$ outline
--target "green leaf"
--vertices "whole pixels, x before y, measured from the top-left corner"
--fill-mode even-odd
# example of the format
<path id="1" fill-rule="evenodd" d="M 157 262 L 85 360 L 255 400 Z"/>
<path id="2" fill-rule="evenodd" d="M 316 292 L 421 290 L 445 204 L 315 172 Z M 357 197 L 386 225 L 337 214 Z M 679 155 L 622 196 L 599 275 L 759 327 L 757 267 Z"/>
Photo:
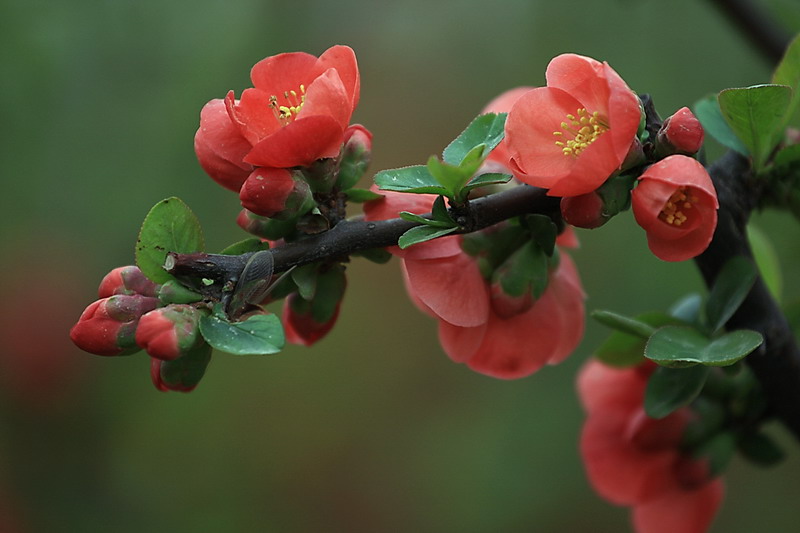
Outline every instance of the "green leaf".
<path id="1" fill-rule="evenodd" d="M 398 240 L 398 245 L 402 250 L 412 245 L 434 239 L 451 233 L 458 229 L 458 227 L 442 228 L 433 227 L 433 226 L 422 225 L 410 229 L 403 234 Z"/>
<path id="2" fill-rule="evenodd" d="M 693 452 L 693 457 L 707 459 L 711 477 L 721 474 L 727 467 L 733 457 L 736 447 L 736 440 L 733 434 L 729 431 L 720 432 Z"/>
<path id="3" fill-rule="evenodd" d="M 474 189 L 485 186 L 503 184 L 509 182 L 513 176 L 509 174 L 497 173 L 488 173 L 475 176 L 467 182 L 462 191 L 466 193 L 471 191 Z"/>
<path id="4" fill-rule="evenodd" d="M 269 243 L 257 238 L 249 238 L 230 245 L 222 250 L 219 254 L 226 255 L 237 255 L 271 249 Z"/>
<path id="5" fill-rule="evenodd" d="M 440 221 L 450 226 L 456 225 L 450 214 L 448 210 L 443 196 L 438 196 L 433 204 L 431 213 L 434 220 Z"/>
<path id="6" fill-rule="evenodd" d="M 763 169 L 767 159 L 782 136 L 784 125 L 792 94 L 791 88 L 784 85 L 758 85 L 750 87 L 723 90 L 718 97 L 721 112 L 730 127 L 748 148 L 753 158 L 754 171 L 759 172 Z"/>
<path id="7" fill-rule="evenodd" d="M 402 211 L 398 214 L 400 218 L 407 221 L 414 222 L 428 226 L 435 227 L 444 227 L 449 228 L 454 226 L 453 221 L 444 221 L 427 218 L 421 215 L 414 214 L 406 211 Z"/>
<path id="8" fill-rule="evenodd" d="M 503 292 L 513 297 L 521 297 L 530 289 L 533 294 L 534 298 L 539 298 L 546 288 L 548 280 L 548 264 L 547 257 L 541 248 L 532 241 L 528 241 L 515 252 L 496 270 L 495 274 L 499 279 Z"/>
<path id="9" fill-rule="evenodd" d="M 747 236 L 759 271 L 768 289 L 776 301 L 780 303 L 783 283 L 781 268 L 779 258 L 771 241 L 767 235 L 752 224 L 748 224 L 747 229 Z"/>
<path id="10" fill-rule="evenodd" d="M 787 123 L 800 127 L 800 118 L 798 114 L 800 103 L 800 35 L 798 35 L 788 46 L 781 61 L 775 71 L 771 80 L 773 84 L 789 86 L 793 92 L 791 103 L 787 112 Z"/>
<path id="11" fill-rule="evenodd" d="M 351 188 L 344 191 L 348 201 L 357 203 L 361 203 L 382 198 L 384 196 L 367 189 L 355 188 Z"/>
<path id="12" fill-rule="evenodd" d="M 710 135 L 722 145 L 739 153 L 748 157 L 750 153 L 748 149 L 736 135 L 727 123 L 722 115 L 716 95 L 711 95 L 695 103 L 694 108 L 694 112 L 704 129 L 706 133 Z"/>
<path id="13" fill-rule="evenodd" d="M 645 348 L 645 357 L 663 366 L 678 368 L 701 364 L 708 366 L 728 366 L 743 358 L 754 350 L 764 341 L 759 333 L 749 330 L 739 330 L 731 332 L 712 340 L 693 328 L 677 326 L 666 326 L 657 330 L 649 339 Z"/>
<path id="14" fill-rule="evenodd" d="M 392 254 L 384 248 L 371 248 L 350 254 L 353 256 L 362 257 L 377 264 L 384 264 L 391 260 Z"/>
<path id="15" fill-rule="evenodd" d="M 144 275 L 157 284 L 161 284 L 175 278 L 162 269 L 168 252 L 187 253 L 202 251 L 204 247 L 202 232 L 199 220 L 185 203 L 177 197 L 171 197 L 158 203 L 149 211 L 142 225 L 136 245 L 135 252 L 136 263 Z"/>
<path id="16" fill-rule="evenodd" d="M 555 244 L 558 232 L 558 228 L 549 216 L 537 214 L 528 215 L 524 218 L 524 222 L 530 230 L 536 243 L 541 247 L 544 252 L 548 257 L 552 256 L 555 248 Z"/>
<path id="17" fill-rule="evenodd" d="M 625 367 L 637 365 L 644 359 L 644 351 L 647 339 L 637 335 L 632 335 L 619 331 L 613 331 L 594 353 L 595 357 L 609 365 L 617 367 Z M 654 311 L 637 315 L 634 319 L 656 328 L 666 325 L 676 325 L 681 324 L 680 320 L 659 311 Z"/>
<path id="18" fill-rule="evenodd" d="M 446 147 L 442 155 L 444 162 L 453 165 L 460 165 L 467 154 L 479 145 L 486 145 L 481 155 L 485 156 L 502 141 L 504 134 L 504 127 L 507 114 L 503 113 L 499 114 L 489 113 L 476 117 L 459 136 Z"/>
<path id="19" fill-rule="evenodd" d="M 222 314 L 216 313 L 209 316 L 202 317 L 200 321 L 200 332 L 209 344 L 216 349 L 235 355 L 264 355 L 278 353 L 284 347 L 285 341 L 284 332 L 279 318 L 275 314 L 254 315 L 246 320 L 238 322 L 229 322 Z"/>
<path id="20" fill-rule="evenodd" d="M 692 293 L 685 296 L 679 300 L 668 310 L 668 314 L 673 317 L 688 324 L 699 324 L 700 312 L 702 304 L 702 297 L 696 293 Z"/>
<path id="21" fill-rule="evenodd" d="M 761 432 L 747 432 L 739 439 L 739 451 L 749 460 L 760 466 L 773 466 L 783 461 L 785 457 L 783 450 L 767 435 Z"/>
<path id="22" fill-rule="evenodd" d="M 319 324 L 324 324 L 332 320 L 343 297 L 346 287 L 346 278 L 343 265 L 336 265 L 318 276 L 316 292 L 311 303 L 311 314 L 314 321 Z"/>
<path id="23" fill-rule="evenodd" d="M 639 338 L 646 339 L 650 337 L 656 331 L 655 328 L 643 321 L 628 317 L 611 311 L 603 310 L 595 310 L 591 312 L 591 317 L 606 326 Z"/>
<path id="24" fill-rule="evenodd" d="M 676 410 L 691 403 L 700 393 L 710 372 L 710 368 L 702 365 L 697 365 L 686 368 L 676 368 L 658 367 L 648 380 L 644 402 L 645 413 L 652 418 L 660 419 L 667 416 Z"/>
<path id="25" fill-rule="evenodd" d="M 211 347 L 205 342 L 200 341 L 189 352 L 174 360 L 167 361 L 163 361 L 160 366 L 160 372 L 161 378 L 166 384 L 175 385 L 179 385 L 186 388 L 190 388 L 195 386 L 200 382 L 211 359 Z"/>
<path id="26" fill-rule="evenodd" d="M 773 163 L 775 167 L 783 171 L 797 169 L 800 165 L 800 144 L 793 144 L 780 149 L 776 154 L 773 160 Z"/>
<path id="27" fill-rule="evenodd" d="M 710 331 L 713 333 L 720 329 L 736 311 L 747 296 L 757 277 L 756 268 L 748 258 L 740 256 L 729 259 L 719 273 L 710 292 L 706 308 L 706 312 Z"/>
<path id="28" fill-rule="evenodd" d="M 445 196 L 455 199 L 472 176 L 474 172 L 471 167 L 465 168 L 450 165 L 442 162 L 435 156 L 431 156 L 427 163 L 427 168 L 439 184 L 443 186 L 447 192 Z"/>
<path id="29" fill-rule="evenodd" d="M 381 190 L 411 193 L 426 194 L 447 194 L 447 190 L 438 183 L 425 166 L 419 165 L 387 170 L 379 172 L 375 175 L 375 182 Z"/>
<path id="30" fill-rule="evenodd" d="M 314 264 L 309 264 L 293 269 L 291 275 L 292 279 L 297 287 L 299 295 L 306 300 L 311 300 L 314 296 L 317 285 L 318 265 Z"/>

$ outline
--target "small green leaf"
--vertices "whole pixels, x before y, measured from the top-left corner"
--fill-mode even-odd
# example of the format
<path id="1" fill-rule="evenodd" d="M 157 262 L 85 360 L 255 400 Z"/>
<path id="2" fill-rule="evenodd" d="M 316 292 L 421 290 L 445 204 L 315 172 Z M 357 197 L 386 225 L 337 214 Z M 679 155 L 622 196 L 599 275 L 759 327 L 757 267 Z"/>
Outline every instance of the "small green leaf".
<path id="1" fill-rule="evenodd" d="M 780 304 L 783 284 L 781 268 L 779 259 L 775 249 L 771 241 L 767 235 L 752 224 L 748 224 L 747 229 L 747 236 L 759 271 L 765 284 L 775 300 Z"/>
<path id="2" fill-rule="evenodd" d="M 483 144 L 485 148 L 481 155 L 486 155 L 502 141 L 504 134 L 504 127 L 507 114 L 503 113 L 499 114 L 489 113 L 476 117 L 459 136 L 446 147 L 442 155 L 444 162 L 453 165 L 460 165 L 468 153 L 476 147 Z"/>
<path id="3" fill-rule="evenodd" d="M 428 170 L 426 166 L 420 165 L 387 170 L 379 172 L 375 175 L 375 182 L 381 190 L 411 193 L 426 194 L 447 194 L 447 190 L 438 183 Z"/>
<path id="4" fill-rule="evenodd" d="M 443 196 L 438 196 L 433 204 L 431 213 L 434 220 L 442 222 L 448 226 L 456 225 L 448 210 Z"/>
<path id="5" fill-rule="evenodd" d="M 434 239 L 451 233 L 458 229 L 458 227 L 442 228 L 433 227 L 433 226 L 422 225 L 410 229 L 403 234 L 398 240 L 398 245 L 402 250 L 412 245 Z"/>
<path id="6" fill-rule="evenodd" d="M 644 339 L 650 338 L 656 330 L 655 328 L 643 321 L 628 317 L 611 311 L 603 310 L 595 310 L 591 312 L 591 317 L 606 326 L 630 335 Z"/>
<path id="7" fill-rule="evenodd" d="M 721 112 L 730 127 L 748 148 L 753 158 L 754 171 L 759 172 L 763 169 L 768 157 L 782 136 L 787 111 L 791 100 L 792 92 L 790 87 L 783 85 L 758 85 L 750 87 L 723 90 L 718 97 Z"/>
<path id="8" fill-rule="evenodd" d="M 187 353 L 176 359 L 162 362 L 160 366 L 160 374 L 161 378 L 166 384 L 173 385 L 178 385 L 185 388 L 191 388 L 197 385 L 201 380 L 210 361 L 212 352 L 211 347 L 205 342 L 200 341 Z"/>
<path id="9" fill-rule="evenodd" d="M 676 368 L 658 367 L 648 380 L 644 402 L 645 413 L 652 418 L 660 419 L 667 416 L 676 410 L 691 403 L 700 393 L 710 372 L 710 368 L 702 365 L 697 365 L 689 368 Z"/>
<path id="10" fill-rule="evenodd" d="M 764 341 L 759 333 L 749 330 L 739 330 L 731 332 L 712 340 L 693 328 L 677 326 L 666 326 L 657 330 L 649 339 L 645 348 L 645 357 L 663 366 L 678 368 L 701 364 L 708 366 L 728 366 L 743 358 L 754 350 Z"/>
<path id="11" fill-rule="evenodd" d="M 595 357 L 609 365 L 619 367 L 633 366 L 641 363 L 644 357 L 644 350 L 646 343 L 646 339 L 641 337 L 628 334 L 621 331 L 613 331 L 594 353 Z M 681 324 L 680 320 L 659 311 L 653 311 L 634 316 L 637 321 L 642 322 L 656 328 L 666 325 L 676 325 Z"/>
<path id="12" fill-rule="evenodd" d="M 798 117 L 798 111 L 800 111 L 800 82 L 800 34 L 788 46 L 781 61 L 774 72 L 772 79 L 773 84 L 790 86 L 793 92 L 791 103 L 787 112 L 787 123 L 800 127 L 800 117 Z"/>
<path id="13" fill-rule="evenodd" d="M 472 176 L 473 172 L 468 168 L 463 168 L 440 162 L 436 156 L 431 156 L 427 163 L 428 170 L 433 175 L 437 182 L 443 186 L 447 192 L 445 195 L 451 198 L 456 198 L 463 188 L 466 183 Z"/>
<path id="14" fill-rule="evenodd" d="M 528 215 L 524 218 L 524 222 L 531 231 L 534 240 L 542 249 L 548 257 L 552 256 L 555 248 L 555 244 L 558 232 L 558 228 L 549 216 L 537 214 Z"/>
<path id="15" fill-rule="evenodd" d="M 747 296 L 757 277 L 757 271 L 751 260 L 741 255 L 728 260 L 719 273 L 710 292 L 706 308 L 706 312 L 710 331 L 713 333 L 720 329 L 736 311 Z"/>
<path id="16" fill-rule="evenodd" d="M 468 181 L 462 190 L 464 192 L 469 192 L 477 188 L 492 185 L 504 184 L 510 181 L 513 177 L 512 175 L 500 173 L 487 173 L 474 176 L 473 178 Z"/>
<path id="17" fill-rule="evenodd" d="M 406 211 L 402 211 L 398 214 L 400 218 L 407 221 L 419 223 L 427 226 L 436 227 L 453 227 L 454 223 L 451 221 L 446 222 L 444 221 L 427 218 L 421 215 L 414 214 Z"/>
<path id="18" fill-rule="evenodd" d="M 367 189 L 355 188 L 351 188 L 344 191 L 348 201 L 357 203 L 361 203 L 382 198 L 384 196 Z"/>
<path id="19" fill-rule="evenodd" d="M 230 322 L 218 313 L 210 316 L 204 316 L 200 321 L 200 332 L 209 344 L 216 349 L 235 355 L 264 355 L 278 353 L 284 347 L 285 339 L 283 329 L 279 318 L 275 314 L 255 315 L 241 322 Z"/>
<path id="20" fill-rule="evenodd" d="M 192 211 L 183 201 L 176 197 L 171 197 L 156 204 L 146 216 L 141 228 L 136 245 L 135 251 L 136 263 L 144 275 L 157 284 L 164 283 L 175 278 L 162 269 L 168 252 L 187 253 L 202 251 L 204 246 L 201 228 L 199 221 Z"/>
<path id="21" fill-rule="evenodd" d="M 747 459 L 760 466 L 773 466 L 781 462 L 785 459 L 785 454 L 781 448 L 769 436 L 762 432 L 747 432 L 739 440 L 739 450 Z"/>
<path id="22" fill-rule="evenodd" d="M 694 450 L 693 455 L 696 459 L 704 458 L 708 460 L 709 472 L 712 477 L 716 476 L 724 472 L 733 457 L 736 447 L 736 440 L 731 431 L 723 431 L 704 443 L 698 448 Z"/>
<path id="23" fill-rule="evenodd" d="M 296 286 L 301 297 L 307 300 L 311 300 L 316 292 L 318 268 L 316 264 L 309 264 L 293 269 L 291 275 L 292 279 Z"/>
<path id="24" fill-rule="evenodd" d="M 311 314 L 314 321 L 319 324 L 325 324 L 332 320 L 344 295 L 347 283 L 344 268 L 340 265 L 336 265 L 331 268 L 319 274 L 317 281 L 317 285 L 313 300 L 311 302 Z"/>
<path id="25" fill-rule="evenodd" d="M 748 149 L 736 135 L 727 123 L 722 115 L 716 95 L 711 95 L 695 103 L 694 108 L 694 112 L 707 134 L 711 135 L 715 140 L 724 146 L 739 153 L 744 156 L 749 156 L 750 153 Z"/>
<path id="26" fill-rule="evenodd" d="M 678 300 L 668 311 L 669 315 L 688 324 L 699 325 L 700 312 L 702 304 L 702 297 L 696 293 L 691 293 Z"/>
<path id="27" fill-rule="evenodd" d="M 548 280 L 548 264 L 547 257 L 541 248 L 532 241 L 528 241 L 515 252 L 496 270 L 495 275 L 499 279 L 503 292 L 513 297 L 521 297 L 530 289 L 533 294 L 534 298 L 539 298 L 546 288 Z"/>
<path id="28" fill-rule="evenodd" d="M 241 255 L 247 253 L 271 249 L 269 243 L 257 238 L 249 238 L 230 245 L 222 250 L 219 254 L 226 255 Z"/>

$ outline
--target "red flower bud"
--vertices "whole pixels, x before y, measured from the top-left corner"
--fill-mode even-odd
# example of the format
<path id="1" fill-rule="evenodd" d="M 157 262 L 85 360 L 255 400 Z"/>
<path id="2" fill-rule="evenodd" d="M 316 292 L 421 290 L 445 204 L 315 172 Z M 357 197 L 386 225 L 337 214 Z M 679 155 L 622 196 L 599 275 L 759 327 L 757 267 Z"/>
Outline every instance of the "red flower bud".
<path id="1" fill-rule="evenodd" d="M 202 340 L 186 353 L 174 360 L 163 360 L 155 358 L 151 358 L 151 378 L 154 385 L 158 390 L 166 392 L 170 390 L 182 392 L 190 392 L 195 388 L 203 376 L 210 360 L 212 351 L 210 346 Z"/>
<path id="2" fill-rule="evenodd" d="M 345 190 L 353 187 L 364 174 L 371 160 L 372 135 L 370 131 L 359 124 L 349 126 L 344 135 L 344 145 L 340 154 L 339 173 L 337 183 L 340 189 Z"/>
<path id="3" fill-rule="evenodd" d="M 311 346 L 324 337 L 335 325 L 339 312 L 339 304 L 336 305 L 333 315 L 326 321 L 316 321 L 312 311 L 312 302 L 305 300 L 296 293 L 291 293 L 284 301 L 284 306 L 282 318 L 286 339 L 289 343 L 306 346 Z"/>
<path id="4" fill-rule="evenodd" d="M 582 228 L 591 229 L 601 226 L 610 219 L 604 215 L 604 203 L 602 199 L 596 191 L 593 191 L 582 195 L 562 198 L 560 205 L 562 216 L 565 222 L 573 226 Z"/>
<path id="5" fill-rule="evenodd" d="M 124 266 L 115 268 L 104 277 L 100 284 L 98 291 L 98 297 L 105 298 L 117 294 L 131 295 L 138 294 L 151 297 L 155 296 L 158 289 L 157 285 L 146 277 L 137 266 Z"/>
<path id="6" fill-rule="evenodd" d="M 277 241 L 290 234 L 295 230 L 295 221 L 283 221 L 260 216 L 243 208 L 237 217 L 236 221 L 237 225 L 247 232 L 258 237 L 271 241 Z"/>
<path id="7" fill-rule="evenodd" d="M 165 360 L 173 360 L 188 352 L 195 344 L 198 338 L 198 332 L 200 313 L 197 309 L 189 305 L 173 304 L 168 306 L 152 310 L 141 317 L 136 330 L 135 338 L 137 345 L 144 349 L 152 357 Z"/>
<path id="8" fill-rule="evenodd" d="M 648 246 L 655 255 L 664 261 L 681 261 L 700 255 L 708 246 L 716 229 L 718 202 L 715 189 L 705 168 L 694 159 L 681 155 L 673 155 L 653 164 L 640 176 L 638 185 L 632 193 L 632 206 L 636 221 L 647 232 Z"/>
<path id="9" fill-rule="evenodd" d="M 657 153 L 662 157 L 673 154 L 693 155 L 701 148 L 704 138 L 704 131 L 702 125 L 692 112 L 687 107 L 683 107 L 665 120 L 657 135 Z"/>
<path id="10" fill-rule="evenodd" d="M 247 178 L 240 192 L 240 199 L 243 206 L 250 211 L 259 215 L 271 218 L 288 219 L 301 215 L 313 206 L 313 200 L 308 184 L 298 176 L 284 169 L 264 168 L 258 168 Z"/>
<path id="11" fill-rule="evenodd" d="M 99 355 L 121 355 L 135 352 L 139 350 L 134 338 L 137 324 L 143 314 L 155 308 L 158 304 L 158 299 L 139 295 L 116 295 L 93 302 L 85 309 L 78 322 L 70 331 L 70 337 L 77 346 L 85 351 Z"/>

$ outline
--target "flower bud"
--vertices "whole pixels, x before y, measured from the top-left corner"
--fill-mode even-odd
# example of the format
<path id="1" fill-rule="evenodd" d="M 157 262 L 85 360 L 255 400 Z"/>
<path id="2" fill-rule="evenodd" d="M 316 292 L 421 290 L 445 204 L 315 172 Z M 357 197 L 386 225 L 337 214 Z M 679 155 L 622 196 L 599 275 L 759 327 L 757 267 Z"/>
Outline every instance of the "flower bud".
<path id="1" fill-rule="evenodd" d="M 174 360 L 163 360 L 155 358 L 151 358 L 151 378 L 154 385 L 158 390 L 165 392 L 169 391 L 188 392 L 194 390 L 204 374 L 210 360 L 212 351 L 210 346 L 206 342 L 202 341 L 185 354 Z"/>
<path id="2" fill-rule="evenodd" d="M 498 280 L 493 282 L 490 288 L 491 308 L 501 318 L 510 318 L 529 310 L 533 305 L 534 301 L 531 291 L 526 289 L 521 296 L 513 296 L 505 292 L 502 287 L 502 283 Z"/>
<path id="3" fill-rule="evenodd" d="M 104 277 L 99 286 L 98 293 L 98 298 L 105 298 L 117 294 L 131 295 L 136 294 L 151 297 L 155 296 L 158 289 L 157 285 L 145 276 L 137 266 L 124 266 L 115 268 Z"/>
<path id="4" fill-rule="evenodd" d="M 114 295 L 94 302 L 85 309 L 78 322 L 70 331 L 70 337 L 77 346 L 85 351 L 99 355 L 122 355 L 131 353 L 140 350 L 135 341 L 135 331 L 140 317 L 157 306 L 159 301 L 155 298 L 147 297 L 138 295 Z"/>
<path id="5" fill-rule="evenodd" d="M 302 175 L 302 179 L 309 185 L 311 190 L 315 193 L 327 194 L 331 192 L 336 181 L 338 163 L 335 158 L 323 158 L 315 161 L 307 166 L 302 167 L 297 171 Z"/>
<path id="6" fill-rule="evenodd" d="M 285 300 L 282 320 L 287 341 L 293 344 L 311 346 L 326 335 L 333 327 L 338 317 L 341 302 L 346 286 L 346 279 L 343 267 L 338 265 L 318 275 L 313 297 L 309 300 L 304 299 L 297 293 L 290 294 Z"/>
<path id="7" fill-rule="evenodd" d="M 573 226 L 582 228 L 591 229 L 599 227 L 606 223 L 611 218 L 604 214 L 604 203 L 600 195 L 595 191 L 577 196 L 562 198 L 560 204 L 561 211 L 564 221 Z"/>
<path id="8" fill-rule="evenodd" d="M 137 327 L 135 336 L 136 344 L 146 351 L 151 357 L 164 360 L 174 360 L 188 352 L 195 344 L 198 339 L 199 321 L 201 314 L 197 309 L 189 305 L 172 304 L 165 307 L 155 309 L 142 316 Z"/>
<path id="9" fill-rule="evenodd" d="M 340 156 L 339 168 L 339 172 L 337 180 L 337 185 L 342 191 L 353 187 L 364 174 L 371 160 L 371 149 L 372 135 L 370 131 L 359 124 L 349 126 L 345 132 L 344 143 Z"/>
<path id="10" fill-rule="evenodd" d="M 275 241 L 281 239 L 294 231 L 295 227 L 295 221 L 282 221 L 260 216 L 244 208 L 238 216 L 236 222 L 242 229 L 251 234 L 266 240 Z"/>
<path id="11" fill-rule="evenodd" d="M 175 280 L 171 280 L 158 287 L 157 297 L 162 305 L 175 304 L 185 304 L 197 302 L 203 299 L 202 295 L 191 290 L 181 284 Z"/>
<path id="12" fill-rule="evenodd" d="M 704 131 L 702 125 L 692 112 L 687 107 L 683 107 L 664 121 L 656 137 L 656 154 L 662 158 L 674 154 L 693 155 L 701 148 L 704 138 Z"/>
<path id="13" fill-rule="evenodd" d="M 242 206 L 254 213 L 265 217 L 286 220 L 302 215 L 314 206 L 314 201 L 309 186 L 298 173 L 293 173 L 284 169 L 267 168 L 261 167 L 252 172 L 243 185 L 240 191 L 240 199 Z"/>

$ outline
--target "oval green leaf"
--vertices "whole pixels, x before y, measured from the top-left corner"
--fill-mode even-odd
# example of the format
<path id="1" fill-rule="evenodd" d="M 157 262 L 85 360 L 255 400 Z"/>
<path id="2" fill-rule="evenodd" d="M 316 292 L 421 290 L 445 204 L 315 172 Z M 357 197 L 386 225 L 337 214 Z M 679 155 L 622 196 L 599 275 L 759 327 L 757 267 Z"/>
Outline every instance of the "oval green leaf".
<path id="1" fill-rule="evenodd" d="M 677 368 L 701 364 L 708 366 L 728 366 L 743 358 L 757 348 L 763 341 L 762 336 L 757 332 L 749 330 L 739 330 L 728 333 L 712 341 L 694 328 L 677 326 L 666 326 L 656 331 L 647 342 L 645 349 L 645 357 L 652 360 L 660 365 Z"/>
<path id="2" fill-rule="evenodd" d="M 486 155 L 500 143 L 504 136 L 504 127 L 507 115 L 506 113 L 495 114 L 489 113 L 476 117 L 459 136 L 446 147 L 442 155 L 444 162 L 453 165 L 460 165 L 468 153 L 481 144 L 485 145 L 482 155 Z"/>
<path id="3" fill-rule="evenodd" d="M 712 334 L 721 328 L 735 312 L 744 300 L 755 282 L 757 275 L 757 271 L 754 264 L 749 258 L 742 256 L 736 256 L 727 261 L 718 274 L 710 293 L 706 308 L 706 313 L 710 330 Z"/>
<path id="4" fill-rule="evenodd" d="M 447 192 L 431 174 L 428 170 L 426 166 L 420 165 L 406 167 L 386 170 L 379 172 L 375 175 L 375 182 L 381 190 L 423 194 L 446 194 Z"/>
<path id="5" fill-rule="evenodd" d="M 235 355 L 266 355 L 280 352 L 285 344 L 284 332 L 279 318 L 275 314 L 261 315 L 255 315 L 241 322 L 229 322 L 222 316 L 216 314 L 202 317 L 200 321 L 200 332 L 209 344 L 216 349 Z"/>
<path id="6" fill-rule="evenodd" d="M 702 365 L 697 365 L 687 368 L 677 368 L 659 367 L 649 378 L 645 394 L 644 404 L 645 412 L 652 418 L 660 419 L 667 416 L 676 410 L 691 403 L 700 393 L 710 372 L 710 368 Z"/>
<path id="7" fill-rule="evenodd" d="M 620 331 L 613 331 L 594 353 L 595 357 L 607 364 L 618 367 L 627 367 L 636 365 L 642 362 L 646 339 L 637 335 L 633 335 Z M 637 315 L 634 319 L 656 328 L 667 325 L 677 325 L 683 323 L 678 319 L 659 311 L 655 311 Z"/>

